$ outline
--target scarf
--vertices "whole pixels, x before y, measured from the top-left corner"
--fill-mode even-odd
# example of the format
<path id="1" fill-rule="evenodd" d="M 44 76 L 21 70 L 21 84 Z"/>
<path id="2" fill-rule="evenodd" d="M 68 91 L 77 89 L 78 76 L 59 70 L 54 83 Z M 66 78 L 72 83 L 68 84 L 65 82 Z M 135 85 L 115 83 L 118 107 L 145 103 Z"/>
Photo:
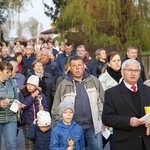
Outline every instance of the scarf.
<path id="1" fill-rule="evenodd" d="M 121 73 L 121 69 L 120 69 L 117 71 L 113 70 L 110 66 L 109 68 L 108 66 L 107 71 L 113 79 L 117 81 L 119 83 L 120 78 L 122 77 Z"/>

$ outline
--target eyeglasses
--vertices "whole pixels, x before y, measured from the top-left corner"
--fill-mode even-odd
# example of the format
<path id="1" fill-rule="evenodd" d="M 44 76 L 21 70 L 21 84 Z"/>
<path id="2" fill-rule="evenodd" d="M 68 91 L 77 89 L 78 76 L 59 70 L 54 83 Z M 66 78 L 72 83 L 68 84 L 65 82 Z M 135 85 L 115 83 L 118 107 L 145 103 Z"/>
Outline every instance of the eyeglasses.
<path id="1" fill-rule="evenodd" d="M 130 69 L 122 69 L 125 70 L 130 73 L 134 72 L 135 73 L 139 73 L 141 71 L 137 69 L 136 70 Z"/>
<path id="2" fill-rule="evenodd" d="M 75 50 L 78 52 L 84 52 L 86 50 Z"/>
<path id="3" fill-rule="evenodd" d="M 43 67 L 43 65 L 36 65 L 33 67 Z"/>

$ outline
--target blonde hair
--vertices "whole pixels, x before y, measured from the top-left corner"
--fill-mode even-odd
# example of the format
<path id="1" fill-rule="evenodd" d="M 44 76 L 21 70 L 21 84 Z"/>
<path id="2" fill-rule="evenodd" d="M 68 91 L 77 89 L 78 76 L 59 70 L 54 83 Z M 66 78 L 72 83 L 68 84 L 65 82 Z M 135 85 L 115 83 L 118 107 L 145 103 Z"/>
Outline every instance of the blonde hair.
<path id="1" fill-rule="evenodd" d="M 150 86 L 150 79 L 149 79 L 145 81 L 144 84 L 148 86 Z"/>
<path id="2" fill-rule="evenodd" d="M 97 50 L 96 49 L 95 55 L 95 57 L 98 61 L 99 59 L 99 57 L 98 56 L 101 51 L 106 51 L 102 48 L 101 48 Z"/>

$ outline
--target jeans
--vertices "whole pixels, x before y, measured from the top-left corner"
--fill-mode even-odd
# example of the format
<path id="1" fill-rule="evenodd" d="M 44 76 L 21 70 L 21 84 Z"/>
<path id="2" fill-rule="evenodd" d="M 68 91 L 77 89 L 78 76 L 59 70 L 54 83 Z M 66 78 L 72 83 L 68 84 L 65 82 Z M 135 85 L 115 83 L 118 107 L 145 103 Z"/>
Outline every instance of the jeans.
<path id="1" fill-rule="evenodd" d="M 16 137 L 17 129 L 17 122 L 15 121 L 11 122 L 2 124 L 0 124 L 0 137 L 2 140 L 2 135 L 3 133 L 3 138 L 4 136 L 6 150 L 17 150 L 17 135 Z M 1 139 L 0 141 L 0 150 L 1 148 Z"/>
<path id="2" fill-rule="evenodd" d="M 92 128 L 84 129 L 83 130 L 84 136 L 87 144 L 88 146 L 88 150 L 103 150 L 102 135 L 100 131 L 99 133 L 95 135 L 94 127 L 90 127 Z"/>

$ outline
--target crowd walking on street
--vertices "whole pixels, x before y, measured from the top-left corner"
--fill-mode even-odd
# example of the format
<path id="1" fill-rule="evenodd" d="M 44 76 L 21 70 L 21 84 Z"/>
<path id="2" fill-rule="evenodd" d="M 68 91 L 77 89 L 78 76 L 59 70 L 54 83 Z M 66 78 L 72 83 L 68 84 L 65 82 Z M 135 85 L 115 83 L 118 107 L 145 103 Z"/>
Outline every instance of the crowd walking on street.
<path id="1" fill-rule="evenodd" d="M 60 42 L 48 37 L 41 37 L 38 42 L 33 39 L 21 41 L 17 37 L 16 41 L 12 41 L 8 43 L 1 43 L 0 50 L 0 139 L 0 149 L 13 150 L 21 149 L 18 146 L 18 138 L 22 130 L 23 147 L 27 150 L 116 150 L 150 150 L 150 119 L 142 116 L 148 115 L 146 110 L 150 108 L 150 80 L 145 73 L 142 61 L 138 59 L 138 48 L 135 46 L 128 46 L 126 52 L 125 58 L 121 58 L 120 54 L 115 49 L 109 52 L 103 48 L 94 51 L 96 60 L 91 58 L 87 48 L 81 43 L 75 47 L 73 42 L 66 40 Z"/>

